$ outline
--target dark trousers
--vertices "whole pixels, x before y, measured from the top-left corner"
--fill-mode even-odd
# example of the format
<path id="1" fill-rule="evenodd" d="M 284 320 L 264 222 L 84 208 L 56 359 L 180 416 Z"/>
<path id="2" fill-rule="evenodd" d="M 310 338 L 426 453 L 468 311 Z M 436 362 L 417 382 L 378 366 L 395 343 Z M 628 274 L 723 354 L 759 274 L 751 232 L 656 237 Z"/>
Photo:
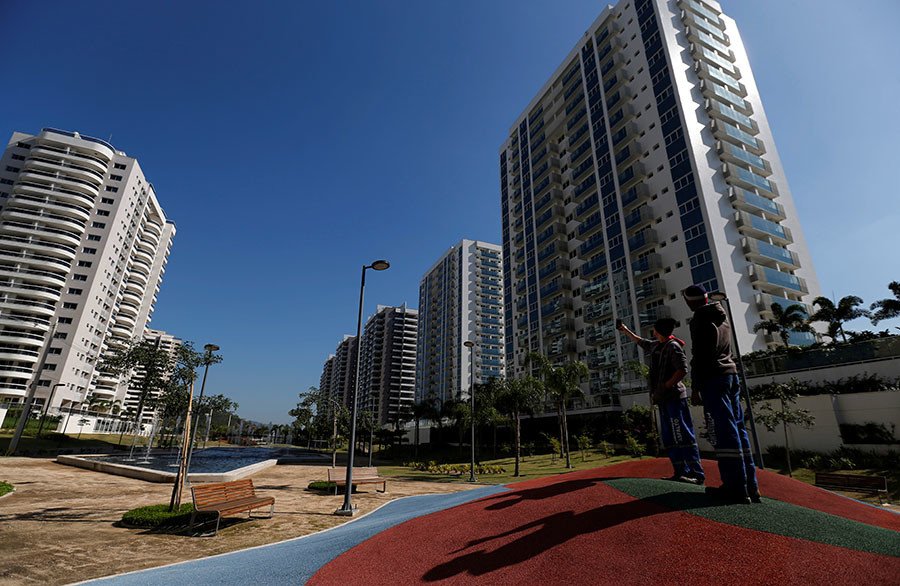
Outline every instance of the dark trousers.
<path id="1" fill-rule="evenodd" d="M 705 479 L 702 467 L 691 415 L 687 399 L 677 399 L 668 401 L 664 401 L 659 405 L 661 418 L 660 431 L 663 446 L 667 451 L 673 466 L 675 476 L 684 476 Z"/>
<path id="2" fill-rule="evenodd" d="M 701 391 L 710 439 L 715 449 L 720 474 L 724 489 L 739 495 L 758 493 L 756 473 L 751 450 L 750 440 L 744 424 L 744 418 L 740 398 L 740 389 L 739 378 L 735 373 L 714 378 Z"/>

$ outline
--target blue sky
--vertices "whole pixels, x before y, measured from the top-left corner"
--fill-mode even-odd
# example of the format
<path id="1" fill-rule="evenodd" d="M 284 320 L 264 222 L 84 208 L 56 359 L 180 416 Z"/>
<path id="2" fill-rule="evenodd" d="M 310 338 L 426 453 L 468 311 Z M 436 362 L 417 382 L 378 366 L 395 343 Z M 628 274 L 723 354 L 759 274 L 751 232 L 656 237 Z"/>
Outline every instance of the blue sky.
<path id="1" fill-rule="evenodd" d="M 0 102 L 0 136 L 52 126 L 104 138 L 138 159 L 178 231 L 152 325 L 198 344 L 218 343 L 226 360 L 211 370 L 207 391 L 227 394 L 241 404 L 241 416 L 284 423 L 299 391 L 318 383 L 322 363 L 343 335 L 355 330 L 360 265 L 380 257 L 391 260 L 391 270 L 371 275 L 367 284 L 366 315 L 378 304 L 416 303 L 419 278 L 440 253 L 463 237 L 500 242 L 497 151 L 510 125 L 605 5 L 596 1 L 540 2 L 534 0 L 331 2 L 181 2 L 114 2 L 46 3 L 6 0 L 0 6 L 0 35 L 7 49 Z M 824 293 L 861 295 L 867 303 L 888 296 L 887 282 L 900 279 L 900 200 L 895 192 L 900 81 L 900 2 L 881 0 L 853 3 L 818 0 L 723 0 L 723 8 L 739 23 Z"/>

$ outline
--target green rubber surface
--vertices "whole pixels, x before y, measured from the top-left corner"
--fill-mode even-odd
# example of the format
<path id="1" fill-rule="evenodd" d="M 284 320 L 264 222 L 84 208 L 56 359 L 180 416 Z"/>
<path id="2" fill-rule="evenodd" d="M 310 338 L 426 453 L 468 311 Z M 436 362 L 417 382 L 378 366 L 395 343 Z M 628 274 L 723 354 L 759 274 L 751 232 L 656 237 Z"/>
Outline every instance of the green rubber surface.
<path id="1" fill-rule="evenodd" d="M 662 480 L 635 478 L 621 478 L 604 481 L 609 485 L 633 497 L 655 503 L 668 509 L 690 513 L 710 520 L 764 532 L 877 554 L 900 557 L 900 533 L 772 499 L 764 498 L 762 504 L 746 505 L 727 505 L 719 504 L 705 494 L 702 487 Z"/>

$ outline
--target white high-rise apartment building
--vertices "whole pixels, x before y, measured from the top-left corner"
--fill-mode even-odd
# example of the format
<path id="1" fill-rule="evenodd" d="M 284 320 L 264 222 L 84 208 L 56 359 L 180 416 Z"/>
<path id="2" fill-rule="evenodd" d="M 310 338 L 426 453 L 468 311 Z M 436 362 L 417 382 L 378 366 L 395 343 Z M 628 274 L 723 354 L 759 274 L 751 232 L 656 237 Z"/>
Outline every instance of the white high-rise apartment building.
<path id="1" fill-rule="evenodd" d="M 418 319 L 418 311 L 404 305 L 397 307 L 379 305 L 375 314 L 366 321 L 361 348 L 360 387 L 357 406 L 358 410 L 372 412 L 377 426 L 396 425 L 400 414 L 415 402 L 415 387 Z"/>
<path id="2" fill-rule="evenodd" d="M 516 121 L 499 152 L 505 280 L 505 326 L 507 362 L 516 364 L 527 351 L 546 352 L 553 360 L 580 359 L 587 362 L 591 373 L 585 401 L 576 401 L 575 409 L 610 408 L 618 402 L 614 387 L 626 362 L 641 358 L 637 348 L 614 331 L 616 316 L 647 335 L 650 325 L 662 315 L 676 318 L 685 332 L 690 313 L 678 292 L 694 282 L 728 294 L 740 347 L 744 352 L 765 347 L 773 341 L 751 331 L 754 324 L 770 315 L 771 304 L 807 303 L 820 292 L 788 185 L 737 26 L 713 0 L 622 0 L 616 5 L 605 8 Z"/>
<path id="3" fill-rule="evenodd" d="M 161 350 L 172 356 L 183 341 L 164 331 L 146 328 L 143 333 L 143 340 L 155 345 Z M 142 391 L 142 385 L 144 381 L 142 370 L 138 370 L 131 377 L 128 384 L 122 407 L 123 412 L 137 413 L 140 403 L 140 398 Z M 153 401 L 159 398 L 159 392 L 151 392 L 145 399 L 144 403 L 141 407 L 143 424 L 151 424 L 157 412 Z"/>
<path id="4" fill-rule="evenodd" d="M 37 401 L 45 402 L 53 390 L 53 406 L 72 406 L 84 402 L 90 395 L 109 404 L 126 402 L 127 384 L 95 369 L 102 354 L 141 337 L 153 311 L 175 231 L 174 224 L 167 221 L 155 193 L 136 160 L 101 140 L 59 130 L 45 129 L 36 135 L 14 133 L 0 161 L 0 400 L 20 401 L 24 396 L 50 336 L 46 362 L 37 379 Z"/>
<path id="5" fill-rule="evenodd" d="M 350 408 L 352 394 L 355 388 L 358 345 L 356 336 L 345 335 L 337 347 L 334 354 L 329 356 L 323 365 L 323 370 L 320 380 L 320 391 L 339 404 Z"/>
<path id="6" fill-rule="evenodd" d="M 448 250 L 428 271 L 420 282 L 419 295 L 418 356 L 416 378 L 416 397 L 418 402 L 430 396 L 442 403 L 451 398 L 468 397 L 472 378 L 471 359 L 475 362 L 475 383 L 482 383 L 493 377 L 505 376 L 503 328 L 502 249 L 499 245 L 465 239 Z M 471 351 L 463 344 L 472 340 L 475 344 Z"/>

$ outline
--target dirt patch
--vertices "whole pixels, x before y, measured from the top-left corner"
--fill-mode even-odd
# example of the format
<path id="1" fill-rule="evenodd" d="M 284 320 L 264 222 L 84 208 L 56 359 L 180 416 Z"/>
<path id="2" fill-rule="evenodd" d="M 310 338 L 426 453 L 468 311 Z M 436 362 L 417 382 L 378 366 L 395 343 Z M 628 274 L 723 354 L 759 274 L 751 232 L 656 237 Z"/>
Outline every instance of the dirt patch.
<path id="1" fill-rule="evenodd" d="M 275 517 L 249 520 L 235 517 L 223 522 L 217 537 L 210 538 L 126 528 L 117 525 L 123 513 L 135 507 L 168 502 L 172 485 L 157 484 L 65 466 L 46 459 L 4 458 L 0 460 L 0 479 L 13 484 L 17 490 L 0 501 L 0 585 L 63 584 L 222 553 L 297 537 L 332 527 L 349 520 L 332 514 L 343 502 L 343 497 L 305 490 L 310 481 L 326 479 L 325 466 L 283 465 L 272 467 L 252 476 L 258 493 L 275 497 Z M 391 480 L 385 494 L 365 485 L 353 498 L 361 513 L 368 512 L 389 501 L 403 496 L 468 490 L 470 486 L 461 484 Z"/>

